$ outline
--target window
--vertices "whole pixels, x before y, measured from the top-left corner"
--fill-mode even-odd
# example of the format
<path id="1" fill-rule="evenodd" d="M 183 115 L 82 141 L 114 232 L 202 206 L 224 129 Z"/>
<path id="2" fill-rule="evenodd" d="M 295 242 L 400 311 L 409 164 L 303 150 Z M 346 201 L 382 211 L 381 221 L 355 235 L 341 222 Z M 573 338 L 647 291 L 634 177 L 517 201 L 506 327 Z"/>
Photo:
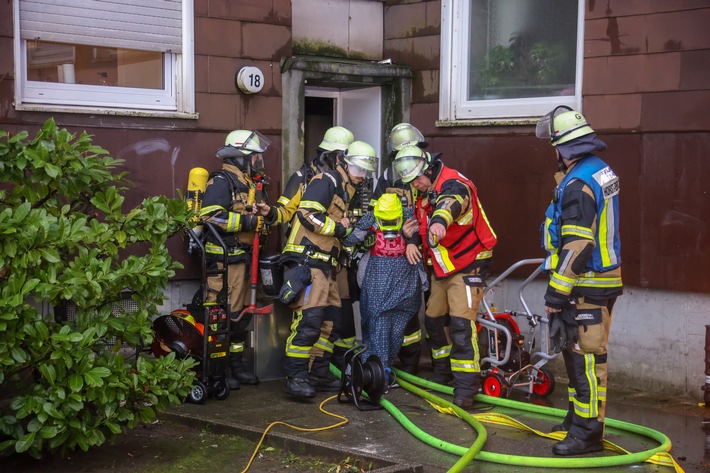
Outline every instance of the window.
<path id="1" fill-rule="evenodd" d="M 15 47 L 17 75 L 16 105 L 19 110 L 50 110 L 94 113 L 101 112 L 117 114 L 143 112 L 150 115 L 176 114 L 180 116 L 194 116 L 194 84 L 192 39 L 193 29 L 193 0 L 15 0 Z"/>
<path id="2" fill-rule="evenodd" d="M 440 99 L 440 117 L 442 121 L 500 122 L 504 121 L 527 122 L 537 119 L 555 106 L 564 104 L 579 110 L 581 103 L 581 79 L 583 52 L 583 0 L 442 0 L 442 43 Z"/>

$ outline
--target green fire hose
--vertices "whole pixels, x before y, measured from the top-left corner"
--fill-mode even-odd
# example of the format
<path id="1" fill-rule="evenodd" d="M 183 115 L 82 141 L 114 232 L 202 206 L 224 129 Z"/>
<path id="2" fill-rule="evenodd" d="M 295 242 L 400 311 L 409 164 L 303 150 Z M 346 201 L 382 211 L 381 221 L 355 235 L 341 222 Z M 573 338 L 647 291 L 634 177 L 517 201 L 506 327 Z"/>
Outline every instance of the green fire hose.
<path id="1" fill-rule="evenodd" d="M 482 447 L 487 437 L 485 429 L 472 415 L 448 402 L 416 386 L 416 385 L 448 395 L 453 395 L 453 388 L 430 382 L 399 370 L 394 370 L 398 377 L 398 383 L 405 389 L 439 406 L 450 408 L 460 417 L 474 428 L 478 435 L 476 442 L 469 448 L 451 444 L 435 438 L 413 425 L 398 409 L 385 399 L 380 399 L 380 404 L 389 412 L 411 433 L 420 440 L 443 451 L 457 455 L 462 457 L 448 472 L 454 473 L 461 471 L 474 457 L 478 460 L 510 465 L 555 468 L 578 468 L 607 467 L 644 462 L 657 454 L 670 452 L 671 442 L 667 436 L 653 429 L 613 419 L 606 419 L 606 425 L 620 430 L 635 433 L 652 439 L 660 443 L 658 447 L 640 452 L 611 456 L 578 458 L 532 457 L 496 453 L 483 451 Z M 567 414 L 564 410 L 482 395 L 477 395 L 476 400 L 493 405 L 561 418 Z"/>

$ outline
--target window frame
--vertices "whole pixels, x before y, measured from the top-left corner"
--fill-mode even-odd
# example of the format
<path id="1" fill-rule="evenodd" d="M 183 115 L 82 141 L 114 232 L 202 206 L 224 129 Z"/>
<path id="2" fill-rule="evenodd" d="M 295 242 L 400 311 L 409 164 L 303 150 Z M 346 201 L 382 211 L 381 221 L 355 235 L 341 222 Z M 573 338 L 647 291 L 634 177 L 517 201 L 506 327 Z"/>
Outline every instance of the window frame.
<path id="1" fill-rule="evenodd" d="M 15 109 L 21 111 L 35 111 L 144 116 L 188 118 L 197 118 L 195 111 L 194 58 L 194 0 L 182 0 L 182 54 L 164 52 L 163 69 L 166 86 L 162 89 L 154 89 L 46 82 L 31 81 L 27 79 L 27 40 L 21 38 L 19 11 L 19 0 L 13 0 L 13 8 L 16 13 L 13 17 L 15 69 Z"/>
<path id="2" fill-rule="evenodd" d="M 467 100 L 469 61 L 468 47 L 470 40 L 462 41 L 461 37 L 469 38 L 470 0 L 442 0 L 441 39 L 439 118 L 438 125 L 470 123 L 474 125 L 509 124 L 525 124 L 534 123 L 542 116 L 556 106 L 566 105 L 581 112 L 582 92 L 582 80 L 584 56 L 584 0 L 578 0 L 578 5 L 575 83 L 575 95 L 489 100 Z"/>

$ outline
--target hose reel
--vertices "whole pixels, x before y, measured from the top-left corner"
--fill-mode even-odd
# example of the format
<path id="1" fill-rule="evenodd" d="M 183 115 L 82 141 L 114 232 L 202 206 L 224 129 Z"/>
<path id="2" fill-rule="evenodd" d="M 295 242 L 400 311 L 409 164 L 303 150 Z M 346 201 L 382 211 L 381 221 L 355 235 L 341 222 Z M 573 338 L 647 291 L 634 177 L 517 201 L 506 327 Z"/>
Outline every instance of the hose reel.
<path id="1" fill-rule="evenodd" d="M 353 402 L 359 410 L 371 410 L 382 409 L 378 401 L 386 391 L 387 383 L 385 371 L 380 358 L 376 355 L 370 355 L 366 362 L 362 363 L 362 355 L 368 348 L 363 345 L 356 345 L 344 354 L 344 368 L 341 378 L 341 385 L 337 400 L 342 403 Z M 360 403 L 361 399 L 365 399 L 371 406 L 365 406 Z"/>

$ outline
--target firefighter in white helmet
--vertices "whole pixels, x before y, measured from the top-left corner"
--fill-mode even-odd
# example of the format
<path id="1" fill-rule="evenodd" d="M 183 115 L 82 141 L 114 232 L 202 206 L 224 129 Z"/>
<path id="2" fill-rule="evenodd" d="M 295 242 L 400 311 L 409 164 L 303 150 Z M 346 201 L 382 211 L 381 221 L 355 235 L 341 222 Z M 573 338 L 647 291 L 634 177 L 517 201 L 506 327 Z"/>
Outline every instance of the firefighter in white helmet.
<path id="1" fill-rule="evenodd" d="M 217 150 L 216 156 L 223 161 L 221 170 L 214 172 L 207 184 L 200 213 L 201 219 L 219 228 L 228 251 L 228 268 L 227 272 L 229 315 L 234 320 L 249 303 L 248 297 L 249 289 L 247 266 L 252 251 L 259 251 L 252 247 L 259 217 L 250 210 L 250 190 L 252 195 L 255 182 L 263 178 L 263 154 L 270 145 L 270 141 L 258 132 L 249 130 L 234 130 L 227 135 L 224 146 Z M 231 326 L 229 365 L 227 381 L 231 389 L 238 389 L 241 384 L 258 384 L 259 378 L 247 368 L 243 359 L 247 330 L 252 314 L 246 314 Z M 222 268 L 224 248 L 206 231 L 205 251 L 209 269 Z M 223 286 L 223 277 L 219 274 L 206 277 L 209 290 L 205 303 L 215 302 Z"/>
<path id="2" fill-rule="evenodd" d="M 595 154 L 607 148 L 606 144 L 598 138 L 582 114 L 565 106 L 559 106 L 537 122 L 536 135 L 547 140 L 555 148 L 559 170 L 555 176 L 556 186 L 553 200 L 546 211 L 543 229 L 543 246 L 548 254 L 543 267 L 550 277 L 545 296 L 545 311 L 550 320 L 550 337 L 556 352 L 562 352 L 569 381 L 568 413 L 563 422 L 552 429 L 568 431 L 565 439 L 555 444 L 552 450 L 557 455 L 575 455 L 602 450 L 607 384 L 607 343 L 614 303 L 622 291 L 619 227 L 619 179 L 610 167 Z"/>
<path id="3" fill-rule="evenodd" d="M 334 342 L 339 336 L 339 316 L 341 302 L 336 277 L 341 260 L 342 240 L 351 230 L 347 213 L 357 189 L 367 175 L 376 171 L 377 157 L 373 147 L 361 141 L 355 141 L 349 145 L 341 163 L 337 164 L 334 170 L 327 170 L 314 176 L 303 195 L 297 211 L 293 227 L 283 251 L 281 260 L 287 268 L 285 275 L 287 289 L 290 281 L 305 281 L 299 291 L 283 293 L 294 298 L 289 301 L 285 299 L 295 311 L 291 335 L 287 338 L 285 367 L 286 377 L 285 392 L 290 395 L 308 398 L 315 396 L 315 389 L 309 381 L 308 366 L 312 349 L 319 340 L 322 323 L 332 324 L 329 341 Z"/>
<path id="4" fill-rule="evenodd" d="M 473 183 L 459 172 L 444 165 L 440 160 L 416 146 L 406 146 L 397 153 L 394 164 L 404 183 L 411 183 L 424 197 L 415 204 L 415 214 L 419 224 L 418 235 L 427 264 L 431 268 L 430 293 L 427 303 L 425 321 L 428 344 L 431 350 L 434 373 L 430 379 L 440 383 L 453 382 L 454 392 L 454 404 L 460 407 L 470 407 L 481 386 L 480 360 L 475 323 L 485 284 L 485 276 L 497 238 L 484 212 Z M 407 246 L 407 255 L 412 264 L 422 257 L 414 243 Z"/>

